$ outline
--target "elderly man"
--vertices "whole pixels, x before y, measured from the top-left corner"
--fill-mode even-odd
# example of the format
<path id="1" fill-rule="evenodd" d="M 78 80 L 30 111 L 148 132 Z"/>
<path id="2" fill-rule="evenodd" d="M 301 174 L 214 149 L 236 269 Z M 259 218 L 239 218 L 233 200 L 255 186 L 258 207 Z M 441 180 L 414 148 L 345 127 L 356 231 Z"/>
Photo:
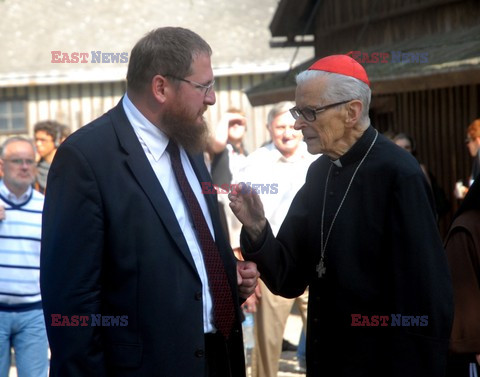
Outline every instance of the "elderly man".
<path id="1" fill-rule="evenodd" d="M 52 353 L 51 376 L 66 377 L 116 376 L 147 377 L 245 377 L 245 367 L 241 328 L 240 304 L 253 292 L 258 274 L 254 263 L 237 261 L 221 229 L 216 196 L 202 195 L 201 182 L 211 182 L 202 154 L 206 145 L 208 128 L 202 114 L 216 101 L 211 63 L 211 48 L 199 35 L 185 28 L 164 27 L 151 31 L 137 42 L 130 56 L 127 77 L 127 92 L 116 107 L 69 137 L 58 149 L 49 174 L 45 203 L 41 269 L 41 283 L 48 334 Z M 85 319 L 79 327 L 78 318 Z"/>
<path id="2" fill-rule="evenodd" d="M 40 252 L 42 211 L 44 199 L 43 195 L 32 189 L 36 173 L 34 144 L 29 140 L 19 137 L 13 137 L 4 141 L 0 158 L 0 166 L 3 170 L 4 176 L 0 183 L 0 376 L 8 376 L 10 365 L 10 349 L 14 348 L 18 377 L 46 377 L 48 370 L 48 345 L 42 308 L 39 281 Z"/>
<path id="3" fill-rule="evenodd" d="M 245 259 L 256 261 L 263 279 L 274 293 L 287 297 L 299 296 L 308 285 L 310 290 L 307 336 L 307 376 L 369 376 L 436 377 L 444 375 L 448 342 L 452 319 L 452 289 L 442 243 L 437 230 L 430 191 L 424 175 L 414 158 L 378 133 L 370 124 L 368 113 L 371 92 L 367 75 L 362 66 L 348 56 L 334 55 L 319 60 L 297 77 L 296 106 L 290 111 L 296 119 L 295 127 L 302 131 L 310 153 L 323 155 L 311 165 L 305 183 L 296 196 L 276 238 L 264 216 L 258 195 L 238 191 L 230 195 L 232 209 L 243 224 L 242 241 Z"/>

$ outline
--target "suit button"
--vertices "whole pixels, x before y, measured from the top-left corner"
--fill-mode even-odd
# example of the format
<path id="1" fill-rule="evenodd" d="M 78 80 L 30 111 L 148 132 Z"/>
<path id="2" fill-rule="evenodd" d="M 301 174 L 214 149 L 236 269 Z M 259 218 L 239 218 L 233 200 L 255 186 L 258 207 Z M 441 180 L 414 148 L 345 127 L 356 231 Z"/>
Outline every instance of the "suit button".
<path id="1" fill-rule="evenodd" d="M 195 295 L 195 300 L 200 301 L 202 300 L 202 292 L 196 292 Z"/>
<path id="2" fill-rule="evenodd" d="M 195 352 L 195 356 L 198 358 L 200 358 L 204 357 L 204 350 L 202 349 L 197 349 Z"/>

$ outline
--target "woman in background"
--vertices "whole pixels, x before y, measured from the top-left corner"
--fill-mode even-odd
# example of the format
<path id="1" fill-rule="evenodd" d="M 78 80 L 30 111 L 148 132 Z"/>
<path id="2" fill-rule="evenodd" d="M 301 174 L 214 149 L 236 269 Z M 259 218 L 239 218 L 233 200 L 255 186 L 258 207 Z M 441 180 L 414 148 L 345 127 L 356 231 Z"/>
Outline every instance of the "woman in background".
<path id="1" fill-rule="evenodd" d="M 477 376 L 480 359 L 480 181 L 476 180 L 471 187 L 456 214 L 446 239 L 445 246 L 448 261 L 451 272 L 454 291 L 455 312 L 450 344 L 450 353 L 447 368 L 447 377 Z"/>

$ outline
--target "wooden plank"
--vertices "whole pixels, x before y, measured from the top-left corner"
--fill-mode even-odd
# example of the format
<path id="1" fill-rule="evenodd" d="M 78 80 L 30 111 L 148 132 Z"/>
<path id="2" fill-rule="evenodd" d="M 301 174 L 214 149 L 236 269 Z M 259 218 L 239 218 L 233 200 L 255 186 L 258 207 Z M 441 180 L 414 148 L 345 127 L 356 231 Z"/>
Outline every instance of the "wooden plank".
<path id="1" fill-rule="evenodd" d="M 80 102 L 80 110 L 78 116 L 73 118 L 77 121 L 77 124 L 75 125 L 72 124 L 72 129 L 76 127 L 76 126 L 81 127 L 85 125 L 89 122 L 94 119 L 94 116 L 92 104 L 92 84 L 82 84 L 78 87 Z M 74 122 L 74 120 L 71 121 Z"/>
<path id="2" fill-rule="evenodd" d="M 80 88 L 82 84 L 74 84 L 69 86 L 69 95 L 70 99 L 69 114 L 70 124 L 68 125 L 71 129 L 72 133 L 73 132 L 78 129 L 82 126 L 82 114 L 81 116 L 82 108 L 82 103 L 80 95 Z"/>
<path id="3" fill-rule="evenodd" d="M 103 83 L 102 86 L 103 107 L 103 109 L 104 113 L 108 111 L 112 108 L 114 107 L 113 92 L 113 87 L 112 83 Z"/>
<path id="4" fill-rule="evenodd" d="M 71 127 L 71 121 L 70 100 L 71 102 L 69 87 L 68 85 L 60 85 L 59 88 L 59 94 L 58 92 L 59 98 L 57 112 L 55 116 L 56 120 L 63 124 L 67 125 L 67 126 Z"/>
<path id="5" fill-rule="evenodd" d="M 38 91 L 37 95 L 38 101 L 38 120 L 41 121 L 45 120 L 50 119 L 51 115 L 49 111 L 49 100 L 48 87 L 46 86 L 40 86 L 42 87 L 38 87 Z"/>
<path id="6" fill-rule="evenodd" d="M 352 12 L 346 12 L 344 8 L 339 6 L 338 1 L 332 10 L 327 9 L 323 9 L 321 14 L 324 25 L 332 19 L 336 21 L 322 33 L 316 34 L 316 38 L 322 38 L 329 37 L 333 34 L 350 29 L 357 29 L 366 24 L 370 24 L 390 19 L 400 18 L 406 16 L 410 17 L 433 8 L 437 8 L 441 6 L 445 6 L 452 3 L 460 3 L 464 0 L 418 0 L 412 3 L 401 2 L 387 10 L 378 12 L 373 12 L 371 8 L 367 6 L 363 11 L 361 16 L 357 17 L 353 16 Z M 342 12 L 343 15 L 352 15 L 346 20 L 336 17 L 335 11 Z"/>

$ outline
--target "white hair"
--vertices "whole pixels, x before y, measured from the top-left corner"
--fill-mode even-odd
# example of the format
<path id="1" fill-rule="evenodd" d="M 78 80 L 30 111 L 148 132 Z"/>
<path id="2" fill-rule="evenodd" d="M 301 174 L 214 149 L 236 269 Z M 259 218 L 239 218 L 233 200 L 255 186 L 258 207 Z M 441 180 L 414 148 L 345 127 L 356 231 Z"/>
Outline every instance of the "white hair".
<path id="1" fill-rule="evenodd" d="M 14 136 L 9 138 L 4 141 L 0 148 L 0 158 L 5 158 L 5 151 L 7 146 L 12 143 L 17 142 L 25 142 L 31 145 L 34 152 L 35 154 L 36 152 L 36 147 L 32 139 L 23 137 L 21 136 Z"/>
<path id="2" fill-rule="evenodd" d="M 296 105 L 292 102 L 288 101 L 285 101 L 278 103 L 272 107 L 268 114 L 267 121 L 267 126 L 271 126 L 275 118 L 280 115 L 290 110 L 290 109 Z"/>
<path id="3" fill-rule="evenodd" d="M 298 74 L 296 78 L 297 85 L 301 84 L 313 79 L 320 77 L 325 77 L 327 80 L 327 89 L 325 93 L 323 93 L 321 100 L 325 102 L 326 105 L 351 99 L 357 99 L 362 102 L 363 106 L 360 122 L 366 126 L 370 125 L 369 109 L 371 98 L 371 90 L 367 84 L 360 80 L 349 76 L 324 71 L 314 70 L 307 70 Z"/>

